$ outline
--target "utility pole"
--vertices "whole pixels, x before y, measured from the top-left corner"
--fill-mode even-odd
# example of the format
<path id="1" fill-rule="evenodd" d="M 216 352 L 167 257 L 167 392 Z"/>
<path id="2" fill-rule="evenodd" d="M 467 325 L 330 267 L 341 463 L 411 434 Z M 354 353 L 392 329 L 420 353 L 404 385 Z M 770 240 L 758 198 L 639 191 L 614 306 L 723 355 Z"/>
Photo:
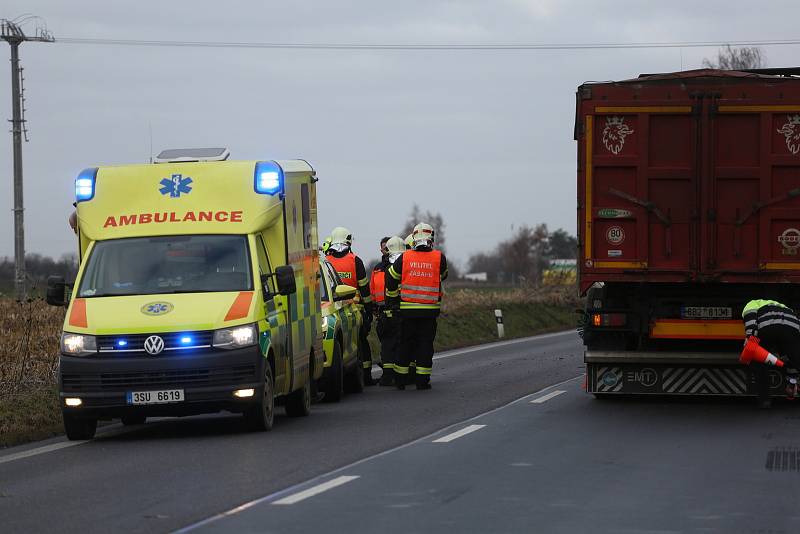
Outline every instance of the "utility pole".
<path id="1" fill-rule="evenodd" d="M 19 24 L 3 18 L 0 22 L 0 37 L 10 45 L 11 51 L 12 113 L 13 160 L 14 205 L 15 257 L 15 293 L 18 301 L 23 301 L 27 298 L 24 231 L 23 179 L 22 164 L 22 139 L 24 131 L 27 140 L 27 133 L 24 116 L 24 96 L 22 86 L 22 70 L 19 64 L 19 45 L 25 41 L 54 42 L 52 35 L 45 28 L 37 28 L 33 36 L 25 35 Z"/>

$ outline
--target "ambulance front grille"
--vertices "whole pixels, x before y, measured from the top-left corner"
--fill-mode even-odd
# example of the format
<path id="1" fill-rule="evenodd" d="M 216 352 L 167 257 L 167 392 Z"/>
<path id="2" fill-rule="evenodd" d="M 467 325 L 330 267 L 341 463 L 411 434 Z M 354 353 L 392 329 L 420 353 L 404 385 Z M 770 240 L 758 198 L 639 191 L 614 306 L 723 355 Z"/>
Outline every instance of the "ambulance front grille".
<path id="1" fill-rule="evenodd" d="M 145 390 L 151 388 L 165 389 L 170 388 L 191 388 L 233 385 L 258 381 L 256 365 L 250 364 L 229 367 L 148 371 L 90 374 L 63 374 L 62 379 L 64 392 L 91 391 L 118 391 Z"/>

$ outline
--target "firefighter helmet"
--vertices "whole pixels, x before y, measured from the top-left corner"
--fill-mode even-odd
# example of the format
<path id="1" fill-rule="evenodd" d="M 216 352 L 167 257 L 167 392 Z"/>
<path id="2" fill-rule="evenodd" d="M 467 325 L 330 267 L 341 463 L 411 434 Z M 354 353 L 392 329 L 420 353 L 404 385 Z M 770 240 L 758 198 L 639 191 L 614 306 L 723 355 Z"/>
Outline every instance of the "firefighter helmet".
<path id="1" fill-rule="evenodd" d="M 332 239 L 331 236 L 327 236 L 329 237 L 326 237 L 322 244 L 320 248 L 323 253 L 327 253 L 330 247 Z"/>
<path id="2" fill-rule="evenodd" d="M 331 244 L 345 244 L 349 247 L 352 243 L 352 236 L 351 232 L 347 229 L 343 227 L 337 227 L 332 230 L 331 235 Z"/>
<path id="3" fill-rule="evenodd" d="M 388 241 L 386 245 L 389 255 L 394 254 L 403 253 L 406 249 L 404 241 L 398 236 L 392 236 Z"/>
<path id="4" fill-rule="evenodd" d="M 419 223 L 414 228 L 412 233 L 413 239 L 414 247 L 423 246 L 432 246 L 434 241 L 434 231 L 432 226 L 426 223 Z"/>

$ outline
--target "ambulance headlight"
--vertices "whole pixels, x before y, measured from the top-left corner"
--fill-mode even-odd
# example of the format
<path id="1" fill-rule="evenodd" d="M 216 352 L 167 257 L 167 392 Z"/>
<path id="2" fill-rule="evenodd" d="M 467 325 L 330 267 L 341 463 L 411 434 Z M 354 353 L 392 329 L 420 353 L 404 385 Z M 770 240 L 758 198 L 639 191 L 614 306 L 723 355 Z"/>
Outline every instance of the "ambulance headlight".
<path id="1" fill-rule="evenodd" d="M 75 180 L 75 193 L 76 201 L 79 202 L 89 200 L 94 197 L 95 190 L 96 176 L 98 169 L 96 168 L 90 168 L 82 171 Z"/>
<path id="2" fill-rule="evenodd" d="M 256 162 L 255 171 L 255 190 L 257 193 L 274 195 L 282 191 L 284 178 L 283 171 L 279 165 L 272 161 Z"/>
<path id="3" fill-rule="evenodd" d="M 66 355 L 73 356 L 84 356 L 97 353 L 96 337 L 89 335 L 76 334 L 64 332 L 61 338 L 61 352 Z"/>
<path id="4" fill-rule="evenodd" d="M 253 345 L 255 344 L 257 339 L 255 326 L 254 324 L 231 328 L 215 330 L 212 343 L 215 348 L 226 349 L 235 349 Z"/>

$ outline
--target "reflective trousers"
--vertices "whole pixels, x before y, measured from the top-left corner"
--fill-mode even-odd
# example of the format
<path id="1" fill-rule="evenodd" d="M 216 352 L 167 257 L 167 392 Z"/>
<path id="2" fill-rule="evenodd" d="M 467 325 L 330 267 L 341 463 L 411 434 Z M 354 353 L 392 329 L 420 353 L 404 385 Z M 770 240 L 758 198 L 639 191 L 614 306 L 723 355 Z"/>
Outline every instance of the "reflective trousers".
<path id="1" fill-rule="evenodd" d="M 381 361 L 384 370 L 393 369 L 399 353 L 401 344 L 401 320 L 397 315 L 398 311 L 390 312 L 391 316 L 387 315 L 385 311 L 381 311 L 377 319 L 376 332 L 380 341 L 381 353 Z"/>
<path id="2" fill-rule="evenodd" d="M 359 332 L 360 344 L 359 342 L 360 350 L 360 357 L 363 368 L 368 370 L 372 368 L 372 358 L 371 349 L 368 338 L 369 333 L 371 329 L 371 317 L 367 317 L 366 312 L 362 312 L 364 315 L 364 322 L 363 322 Z"/>
<path id="3" fill-rule="evenodd" d="M 758 336 L 761 346 L 773 354 L 789 360 L 786 365 L 787 371 L 800 370 L 800 331 L 790 326 L 778 324 L 764 327 L 758 330 Z M 770 397 L 770 388 L 769 371 L 776 368 L 770 365 L 752 362 L 753 370 L 756 380 L 757 393 L 759 401 L 768 401 Z"/>
<path id="4" fill-rule="evenodd" d="M 404 317 L 402 320 L 400 349 L 395 362 L 395 372 L 400 376 L 408 376 L 412 360 L 416 362 L 416 382 L 421 383 L 429 383 L 432 370 L 434 350 L 434 342 L 437 330 L 437 318 L 412 318 Z"/>

